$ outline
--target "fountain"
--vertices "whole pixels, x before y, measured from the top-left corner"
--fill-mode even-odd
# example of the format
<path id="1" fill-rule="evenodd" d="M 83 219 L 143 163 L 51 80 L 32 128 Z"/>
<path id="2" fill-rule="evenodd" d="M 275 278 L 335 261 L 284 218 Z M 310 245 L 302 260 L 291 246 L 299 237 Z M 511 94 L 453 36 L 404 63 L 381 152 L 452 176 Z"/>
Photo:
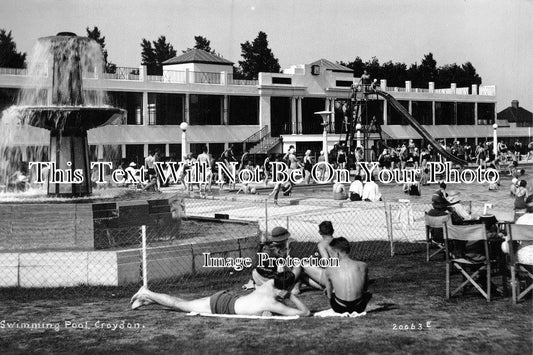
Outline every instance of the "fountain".
<path id="1" fill-rule="evenodd" d="M 104 125 L 123 123 L 124 110 L 103 105 L 105 100 L 103 90 L 88 91 L 83 88 L 83 75 L 101 76 L 104 63 L 101 49 L 97 42 L 86 37 L 81 37 L 69 32 L 62 32 L 55 36 L 39 38 L 28 67 L 29 85 L 21 92 L 18 106 L 4 113 L 2 120 L 9 128 L 7 134 L 17 131 L 18 126 L 32 126 L 50 131 L 48 156 L 50 163 L 54 163 L 57 170 L 75 172 L 78 168 L 81 173 L 79 180 L 71 183 L 61 183 L 55 179 L 48 179 L 47 193 L 49 196 L 76 197 L 91 195 L 90 165 L 88 151 L 87 130 Z M 4 180 L 13 174 L 17 166 L 14 164 L 3 169 Z M 5 156 L 10 144 L 5 143 L 0 145 Z M 25 131 L 31 132 L 30 128 Z"/>
<path id="2" fill-rule="evenodd" d="M 92 195 L 87 131 L 100 126 L 123 123 L 126 111 L 105 105 L 105 92 L 102 77 L 104 65 L 102 50 L 94 40 L 66 32 L 54 36 L 39 38 L 29 61 L 27 82 L 20 92 L 18 103 L 2 112 L 0 118 L 0 265 L 2 272 L 0 287 L 12 286 L 33 287 L 72 286 L 82 283 L 114 285 L 138 280 L 139 247 L 141 226 L 145 226 L 152 241 L 168 242 L 179 235 L 180 220 L 172 210 L 179 207 L 179 200 L 168 194 L 150 194 L 118 188 L 105 198 Z M 18 190 L 12 182 L 14 176 L 35 174 L 36 167 L 27 173 L 20 172 L 30 162 L 54 163 L 56 171 L 81 173 L 81 178 L 68 183 L 57 181 L 53 167 L 43 174 L 46 180 L 46 196 L 41 190 L 36 194 L 1 191 L 7 189 Z M 103 264 L 107 270 L 116 270 L 112 277 L 100 271 Z M 124 261 L 124 255 L 133 255 L 135 262 Z M 74 268 L 78 274 L 72 278 Z"/>

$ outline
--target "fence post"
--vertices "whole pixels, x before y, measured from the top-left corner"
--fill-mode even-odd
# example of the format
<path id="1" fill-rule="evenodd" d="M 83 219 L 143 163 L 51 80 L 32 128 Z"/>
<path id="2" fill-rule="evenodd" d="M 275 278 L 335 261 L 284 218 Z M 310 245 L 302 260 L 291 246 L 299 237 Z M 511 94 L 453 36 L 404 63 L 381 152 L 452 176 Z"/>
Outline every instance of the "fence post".
<path id="1" fill-rule="evenodd" d="M 388 217 L 387 222 L 390 227 L 390 245 L 391 257 L 395 256 L 394 255 L 394 242 L 393 231 L 392 212 L 392 205 L 389 204 L 388 207 Z"/>
<path id="2" fill-rule="evenodd" d="M 143 285 L 144 287 L 148 287 L 147 272 L 147 265 L 146 244 L 146 225 L 142 225 L 141 229 L 142 233 L 142 265 L 143 281 Z"/>
<path id="3" fill-rule="evenodd" d="M 290 230 L 289 227 L 289 218 L 291 217 L 287 216 L 286 217 L 286 229 L 289 230 Z"/>
<path id="4" fill-rule="evenodd" d="M 265 199 L 265 231 L 264 235 L 261 236 L 261 241 L 264 242 L 266 241 L 266 238 L 268 234 L 268 199 Z"/>

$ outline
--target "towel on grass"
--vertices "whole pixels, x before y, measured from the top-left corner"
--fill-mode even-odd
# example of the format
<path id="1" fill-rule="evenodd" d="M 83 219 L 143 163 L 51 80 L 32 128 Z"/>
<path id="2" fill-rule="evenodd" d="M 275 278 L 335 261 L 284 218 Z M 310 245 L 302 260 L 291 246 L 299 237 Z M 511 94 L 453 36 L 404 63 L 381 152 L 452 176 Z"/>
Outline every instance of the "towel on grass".
<path id="1" fill-rule="evenodd" d="M 360 317 L 366 315 L 366 310 L 361 313 L 354 312 L 350 313 L 346 312 L 342 313 L 338 313 L 334 311 L 331 308 L 326 310 L 314 313 L 315 318 L 316 317 L 351 317 L 349 318 Z"/>
<path id="2" fill-rule="evenodd" d="M 298 316 L 268 316 L 246 315 L 224 314 L 219 314 L 199 313 L 191 312 L 186 314 L 189 316 L 200 316 L 213 317 L 226 318 L 249 319 L 263 319 L 284 320 L 290 320 L 297 319 L 300 317 Z"/>

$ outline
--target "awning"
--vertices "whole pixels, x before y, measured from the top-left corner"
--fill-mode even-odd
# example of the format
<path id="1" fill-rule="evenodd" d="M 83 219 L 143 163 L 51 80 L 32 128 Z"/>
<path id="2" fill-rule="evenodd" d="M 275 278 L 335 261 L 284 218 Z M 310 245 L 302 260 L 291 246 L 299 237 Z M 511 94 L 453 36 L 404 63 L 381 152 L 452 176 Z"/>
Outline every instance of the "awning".
<path id="1" fill-rule="evenodd" d="M 179 126 L 171 125 L 143 126 L 124 125 L 122 126 L 111 126 L 99 127 L 88 131 L 88 136 L 89 144 L 99 145 L 100 144 L 108 145 L 117 144 L 161 144 L 172 143 L 177 144 L 181 143 L 181 138 L 182 132 Z M 187 143 L 220 143 L 225 142 L 236 143 L 240 143 L 260 129 L 258 125 L 234 125 L 229 126 L 219 125 L 193 125 L 188 127 L 187 132 Z"/>
<path id="2" fill-rule="evenodd" d="M 165 144 L 169 143 L 180 144 L 182 132 L 179 126 L 169 125 L 147 126 L 119 125 L 110 125 L 92 129 L 88 131 L 88 142 L 92 145 L 142 144 Z M 187 143 L 241 143 L 261 128 L 257 125 L 238 125 L 232 126 L 212 125 L 198 126 L 190 126 L 187 130 Z M 48 130 L 29 126 L 22 127 L 2 126 L 0 129 L 10 131 L 8 141 L 2 142 L 12 146 L 22 145 L 35 146 L 49 146 L 50 134 Z"/>
<path id="3" fill-rule="evenodd" d="M 456 125 L 452 126 L 444 125 L 431 126 L 426 125 L 422 126 L 435 138 L 477 138 L 493 137 L 493 129 L 492 125 Z M 403 140 L 410 139 L 420 139 L 421 137 L 412 126 L 404 125 L 384 125 L 380 127 L 384 133 L 394 139 L 399 139 Z M 498 137 L 530 137 L 530 131 L 528 127 L 500 127 L 497 131 Z"/>

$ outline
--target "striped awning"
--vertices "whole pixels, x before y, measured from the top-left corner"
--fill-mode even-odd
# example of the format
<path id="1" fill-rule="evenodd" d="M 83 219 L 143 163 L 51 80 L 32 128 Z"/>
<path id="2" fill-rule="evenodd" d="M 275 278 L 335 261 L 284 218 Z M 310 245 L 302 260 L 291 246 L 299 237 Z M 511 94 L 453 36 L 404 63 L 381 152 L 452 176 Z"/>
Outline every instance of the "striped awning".
<path id="1" fill-rule="evenodd" d="M 182 132 L 179 126 L 173 125 L 141 126 L 126 125 L 124 126 L 106 126 L 93 129 L 88 132 L 88 136 L 89 144 L 93 144 L 97 145 L 102 144 L 152 144 L 181 143 Z M 261 128 L 255 125 L 237 125 L 233 126 L 215 125 L 190 125 L 187 130 L 187 143 L 219 143 L 223 142 L 238 143 L 243 141 Z"/>
<path id="2" fill-rule="evenodd" d="M 110 125 L 92 129 L 88 131 L 88 142 L 92 145 L 142 144 L 180 144 L 182 132 L 179 126 L 173 125 L 144 126 L 122 125 Z M 190 126 L 187 130 L 187 143 L 238 143 L 242 142 L 260 129 L 259 125 L 237 125 L 233 126 L 211 125 L 201 126 Z M 45 146 L 49 145 L 50 135 L 49 131 L 39 128 L 29 126 L 23 127 L 19 127 L 14 128 L 9 126 L 9 141 L 6 141 L 7 145 L 14 146 Z"/>
<path id="3" fill-rule="evenodd" d="M 493 133 L 493 129 L 492 125 L 458 125 L 454 126 L 444 125 L 438 125 L 434 126 L 424 125 L 423 127 L 435 138 L 477 138 L 492 137 Z M 384 133 L 394 139 L 408 139 L 412 138 L 416 139 L 420 139 L 421 137 L 415 130 L 413 127 L 406 125 L 384 125 L 380 127 Z M 500 127 L 497 131 L 498 137 L 529 137 L 531 133 L 527 127 Z"/>

